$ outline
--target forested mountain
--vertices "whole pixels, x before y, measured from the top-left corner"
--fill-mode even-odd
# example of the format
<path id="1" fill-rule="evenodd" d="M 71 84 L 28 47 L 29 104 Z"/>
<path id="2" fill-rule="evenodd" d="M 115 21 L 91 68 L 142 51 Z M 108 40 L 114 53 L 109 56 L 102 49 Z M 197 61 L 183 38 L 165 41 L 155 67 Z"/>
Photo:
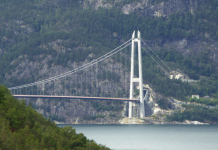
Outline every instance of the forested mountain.
<path id="1" fill-rule="evenodd" d="M 182 100 L 186 100 L 189 95 L 198 94 L 202 97 L 207 95 L 218 99 L 218 72 L 217 68 L 218 48 L 218 0 L 114 0 L 37 0 L 31 1 L 17 0 L 0 0 L 0 72 L 0 82 L 8 87 L 10 87 L 32 82 L 40 79 L 44 79 L 60 72 L 72 69 L 73 62 L 83 62 L 92 53 L 96 58 L 116 47 L 130 38 L 133 30 L 140 30 L 144 41 L 156 52 L 161 59 L 165 61 L 170 68 L 186 74 L 192 79 L 199 80 L 197 83 L 192 84 L 184 82 L 180 80 L 171 80 L 165 74 L 145 52 L 143 52 L 143 68 L 144 82 L 152 87 L 157 93 Z"/>

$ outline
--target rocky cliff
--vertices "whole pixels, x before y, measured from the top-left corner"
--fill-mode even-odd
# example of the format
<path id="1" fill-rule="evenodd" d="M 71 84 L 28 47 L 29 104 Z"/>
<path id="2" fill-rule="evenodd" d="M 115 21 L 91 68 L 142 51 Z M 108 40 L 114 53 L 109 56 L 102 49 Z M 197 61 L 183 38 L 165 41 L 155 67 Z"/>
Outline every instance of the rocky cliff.
<path id="1" fill-rule="evenodd" d="M 195 9 L 197 6 L 198 2 L 203 2 L 200 0 L 132 0 L 128 1 L 122 0 L 87 0 L 83 2 L 83 8 L 86 9 L 88 8 L 97 9 L 100 7 L 107 8 L 116 7 L 120 9 L 121 9 L 124 14 L 139 13 L 140 15 L 147 16 L 161 17 L 161 16 L 165 17 L 169 17 L 170 14 L 178 12 L 183 13 L 190 11 L 190 12 L 194 13 Z"/>
<path id="2" fill-rule="evenodd" d="M 26 99 L 27 104 L 31 104 L 33 108 L 37 110 L 37 112 L 43 114 L 46 118 L 50 118 L 52 120 L 60 123 L 73 124 L 104 124 L 119 123 L 118 120 L 123 117 L 124 117 L 123 109 L 124 105 L 123 103 L 107 101 L 102 101 L 92 100 L 94 101 L 86 100 L 72 100 L 54 99 L 50 100 L 46 99 Z"/>
<path id="3" fill-rule="evenodd" d="M 172 13 L 181 13 L 179 14 L 190 12 L 194 15 L 196 9 L 199 4 L 199 3 L 203 3 L 206 1 L 202 0 L 158 0 L 160 1 L 154 0 L 135 0 L 131 1 L 115 0 L 110 1 L 104 0 L 88 0 L 83 2 L 83 7 L 84 9 L 91 8 L 96 9 L 96 10 L 101 7 L 109 9 L 110 8 L 114 7 L 122 10 L 123 13 L 128 15 L 132 13 L 136 13 L 139 15 L 147 17 L 151 16 L 156 17 L 164 17 L 168 18 Z M 181 52 L 185 56 L 190 55 L 194 55 L 197 53 L 205 52 L 206 51 L 210 53 L 210 58 L 216 61 L 218 56 L 217 53 L 218 52 L 217 47 L 218 43 L 210 38 L 210 33 L 204 33 L 206 34 L 202 34 L 190 39 L 189 38 L 177 39 L 157 39 L 149 41 L 145 41 L 154 49 L 164 48 L 169 50 L 170 49 L 174 49 Z"/>

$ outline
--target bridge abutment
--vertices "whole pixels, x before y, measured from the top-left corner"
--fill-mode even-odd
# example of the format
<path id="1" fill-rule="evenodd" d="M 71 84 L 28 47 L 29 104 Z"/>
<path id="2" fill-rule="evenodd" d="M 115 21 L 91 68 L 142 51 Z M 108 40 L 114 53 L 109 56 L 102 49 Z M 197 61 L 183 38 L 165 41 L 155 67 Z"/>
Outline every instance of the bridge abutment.
<path id="1" fill-rule="evenodd" d="M 128 102 L 127 101 L 124 111 L 125 111 L 124 115 L 125 113 L 125 116 L 129 117 L 129 118 L 133 117 L 137 118 L 141 118 L 140 116 L 141 108 L 143 107 L 140 107 L 140 103 L 138 102 L 132 102 L 131 101 L 132 105 L 131 109 L 132 111 L 132 116 L 130 117 L 129 114 L 129 109 L 130 111 L 129 104 L 130 102 Z M 143 100 L 144 100 L 144 116 L 147 117 L 152 115 L 153 113 L 153 103 L 149 103 L 149 100 L 150 94 L 148 89 L 145 90 L 144 88 L 144 93 L 146 93 Z"/>

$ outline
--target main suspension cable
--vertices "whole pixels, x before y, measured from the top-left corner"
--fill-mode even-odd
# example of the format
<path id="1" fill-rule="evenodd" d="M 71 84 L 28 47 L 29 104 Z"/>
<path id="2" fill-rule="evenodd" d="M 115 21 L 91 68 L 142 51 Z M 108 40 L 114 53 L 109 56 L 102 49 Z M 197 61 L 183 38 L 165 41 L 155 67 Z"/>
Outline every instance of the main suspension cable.
<path id="1" fill-rule="evenodd" d="M 111 56 L 120 51 L 132 43 L 127 44 L 131 39 L 121 45 L 115 49 L 104 55 L 92 61 L 91 62 L 84 65 L 73 70 L 69 71 L 57 76 L 53 77 L 43 80 L 28 84 L 20 86 L 9 88 L 9 90 L 16 89 L 20 88 L 27 87 L 43 83 L 52 81 L 53 80 L 61 78 L 68 75 L 79 71 L 95 64 L 101 61 L 106 59 Z M 125 47 L 122 47 L 123 46 Z M 121 47 L 123 48 L 120 48 Z M 121 49 L 118 49 L 119 48 Z"/>
<path id="2" fill-rule="evenodd" d="M 165 73 L 167 73 L 168 75 L 168 73 L 156 60 L 149 54 L 147 50 L 146 51 L 144 47 L 142 47 L 149 56 L 158 64 L 161 69 L 165 71 Z"/>
<path id="3" fill-rule="evenodd" d="M 161 59 L 159 57 L 146 43 L 142 40 L 142 41 L 148 48 L 149 49 L 151 50 L 156 57 L 160 60 L 161 60 L 162 63 L 171 71 L 172 71 L 168 65 L 165 64 L 167 63 L 163 63 L 165 62 Z"/>

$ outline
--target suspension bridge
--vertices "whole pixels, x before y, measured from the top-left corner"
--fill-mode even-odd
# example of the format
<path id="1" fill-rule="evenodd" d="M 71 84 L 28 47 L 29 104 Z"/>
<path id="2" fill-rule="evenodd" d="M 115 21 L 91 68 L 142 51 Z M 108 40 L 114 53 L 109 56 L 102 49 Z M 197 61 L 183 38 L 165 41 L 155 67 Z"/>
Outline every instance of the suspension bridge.
<path id="1" fill-rule="evenodd" d="M 128 114 L 129 118 L 133 117 L 133 108 L 138 106 L 138 117 L 143 118 L 145 117 L 145 104 L 148 98 L 149 93 L 143 88 L 142 59 L 142 55 L 141 48 L 143 48 L 156 63 L 166 72 L 167 72 L 148 52 L 145 48 L 141 46 L 141 42 L 149 48 L 147 44 L 141 39 L 141 35 L 139 31 L 137 33 L 137 37 L 135 37 L 135 30 L 132 35 L 132 38 L 127 41 L 118 47 L 100 57 L 97 58 L 91 61 L 85 60 L 85 63 L 73 63 L 73 69 L 65 72 L 61 74 L 31 83 L 14 87 L 9 88 L 14 97 L 19 98 L 47 98 L 55 99 L 53 98 L 62 99 L 74 99 L 97 100 L 127 101 L 129 102 L 129 107 Z M 161 61 L 165 65 L 170 69 L 151 49 L 152 53 L 156 55 Z M 131 48 L 130 55 L 128 48 L 127 47 L 131 44 Z M 139 92 L 138 96 L 135 93 L 136 87 Z M 137 46 L 138 51 L 136 53 L 135 48 Z M 94 57 L 91 55 L 90 59 Z M 135 74 L 137 71 L 137 77 Z M 129 55 L 131 56 L 129 59 Z"/>

